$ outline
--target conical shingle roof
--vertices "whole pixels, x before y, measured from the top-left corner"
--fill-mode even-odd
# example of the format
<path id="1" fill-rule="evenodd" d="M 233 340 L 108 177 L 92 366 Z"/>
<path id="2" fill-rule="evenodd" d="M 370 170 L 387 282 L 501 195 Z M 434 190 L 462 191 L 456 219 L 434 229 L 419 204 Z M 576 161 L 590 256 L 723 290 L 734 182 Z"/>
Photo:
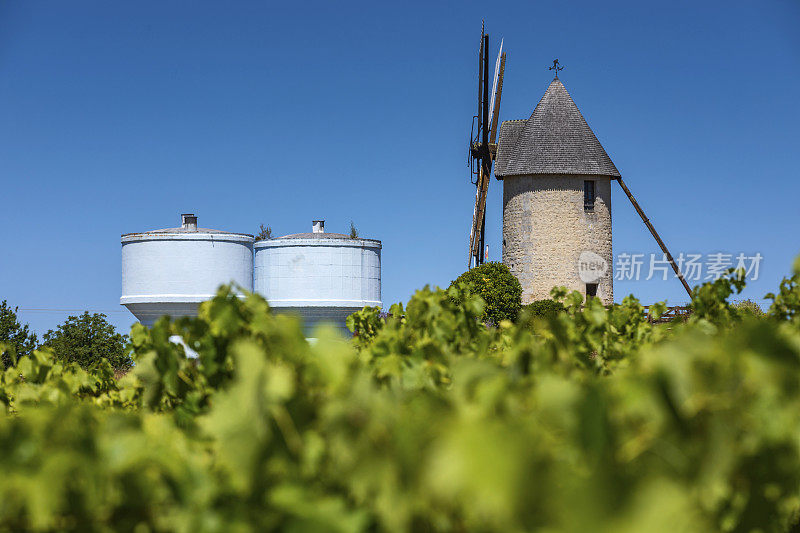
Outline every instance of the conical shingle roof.
<path id="1" fill-rule="evenodd" d="M 619 172 L 599 142 L 560 80 L 555 77 L 529 119 L 502 122 L 500 130 L 495 172 L 497 179 L 506 176 L 540 174 L 575 174 L 620 177 Z"/>

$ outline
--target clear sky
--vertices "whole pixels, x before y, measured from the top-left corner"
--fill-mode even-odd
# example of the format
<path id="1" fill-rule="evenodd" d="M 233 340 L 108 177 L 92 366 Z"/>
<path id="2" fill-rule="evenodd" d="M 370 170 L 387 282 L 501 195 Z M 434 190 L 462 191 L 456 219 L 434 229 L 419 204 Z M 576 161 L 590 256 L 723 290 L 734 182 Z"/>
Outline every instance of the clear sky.
<path id="1" fill-rule="evenodd" d="M 795 0 L 725 1 L 448 2 L 137 2 L 0 0 L 0 297 L 23 309 L 22 318 L 41 334 L 71 314 L 53 309 L 103 311 L 126 333 L 134 318 L 120 305 L 120 234 L 178 225 L 180 212 L 196 212 L 201 226 L 253 234 L 263 222 L 280 235 L 309 230 L 312 219 L 325 218 L 327 230 L 346 232 L 352 219 L 362 235 L 383 240 L 383 299 L 386 304 L 405 299 L 425 284 L 446 285 L 465 269 L 474 192 L 466 168 L 467 140 L 476 97 L 476 50 L 483 17 L 494 53 L 502 36 L 508 55 L 501 114 L 502 120 L 527 118 L 553 78 L 547 68 L 557 56 L 565 67 L 559 76 L 672 252 L 763 254 L 760 277 L 744 294 L 757 300 L 774 288 L 800 250 L 800 3 Z M 651 253 L 659 250 L 616 183 L 613 194 L 614 253 Z M 684 303 L 685 295 L 677 279 L 615 282 L 616 299 L 633 292 L 644 302 Z M 491 259 L 500 259 L 502 182 L 491 182 L 486 235 Z"/>

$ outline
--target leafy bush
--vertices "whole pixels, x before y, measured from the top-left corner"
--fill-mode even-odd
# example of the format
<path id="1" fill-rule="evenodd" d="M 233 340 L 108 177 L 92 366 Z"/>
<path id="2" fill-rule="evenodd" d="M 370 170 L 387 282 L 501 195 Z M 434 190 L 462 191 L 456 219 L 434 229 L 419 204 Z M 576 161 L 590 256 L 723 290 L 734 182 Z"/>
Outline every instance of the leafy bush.
<path id="1" fill-rule="evenodd" d="M 696 292 L 695 315 L 685 323 L 664 327 L 648 323 L 642 306 L 633 296 L 608 309 L 576 292 L 552 291 L 566 310 L 538 321 L 536 330 L 504 320 L 491 329 L 480 322 L 487 305 L 473 289 L 456 283 L 446 291 L 423 288 L 404 306 L 396 303 L 387 314 L 368 307 L 348 320 L 358 335 L 352 343 L 330 329 L 317 331 L 314 345 L 307 343 L 297 319 L 274 315 L 257 294 L 239 298 L 228 287 L 200 306 L 198 318 L 161 319 L 151 328 L 135 326 L 130 335 L 137 365 L 118 381 L 105 361 L 88 370 L 55 360 L 52 351 L 37 350 L 0 375 L 0 399 L 8 415 L 0 415 L 0 530 L 295 531 L 786 531 L 797 526 L 800 490 L 800 268 L 774 293 L 768 317 L 739 320 L 721 296 L 735 292 L 733 279 L 706 285 Z M 178 334 L 200 357 L 190 361 L 172 337 Z"/>
<path id="2" fill-rule="evenodd" d="M 544 300 L 537 300 L 522 306 L 522 310 L 521 317 L 523 315 L 529 319 L 540 318 L 553 318 L 565 310 L 564 304 L 551 299 L 546 299 Z"/>
<path id="3" fill-rule="evenodd" d="M 750 299 L 744 299 L 733 302 L 732 308 L 736 310 L 740 316 L 749 316 L 762 317 L 766 315 L 766 314 L 759 304 Z"/>
<path id="4" fill-rule="evenodd" d="M 504 320 L 516 320 L 521 307 L 522 288 L 519 282 L 506 265 L 498 262 L 488 262 L 467 271 L 451 283 L 450 288 L 462 283 L 482 298 L 485 304 L 484 312 L 481 318 L 484 322 L 498 324 Z"/>
<path id="5" fill-rule="evenodd" d="M 132 365 L 132 360 L 125 347 L 126 337 L 116 332 L 115 328 L 107 321 L 104 314 L 84 312 L 81 316 L 71 316 L 54 330 L 50 330 L 44 335 L 42 346 L 52 349 L 56 359 L 68 362 L 74 362 L 86 369 L 98 364 L 103 360 L 108 361 L 115 370 L 128 370 Z"/>

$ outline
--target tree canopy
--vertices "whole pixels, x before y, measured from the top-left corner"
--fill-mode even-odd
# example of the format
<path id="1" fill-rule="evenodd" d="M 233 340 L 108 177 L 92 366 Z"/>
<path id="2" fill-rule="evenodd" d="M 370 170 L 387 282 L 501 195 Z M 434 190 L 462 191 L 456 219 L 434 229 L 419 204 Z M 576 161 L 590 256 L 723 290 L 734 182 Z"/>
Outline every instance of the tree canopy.
<path id="1" fill-rule="evenodd" d="M 81 316 L 71 316 L 54 330 L 50 330 L 44 335 L 43 346 L 51 348 L 54 352 L 56 359 L 66 362 L 75 362 L 85 369 L 93 368 L 101 359 L 106 359 L 115 370 L 128 370 L 132 365 L 132 360 L 126 349 L 127 337 L 117 333 L 115 329 L 107 320 L 105 314 L 84 312 Z"/>
<path id="2" fill-rule="evenodd" d="M 485 301 L 485 306 L 482 321 L 497 324 L 503 320 L 516 320 L 520 310 L 522 289 L 519 282 L 506 265 L 498 262 L 487 262 L 464 273 L 451 283 L 451 287 L 455 285 L 464 284 L 469 287 L 471 291 L 479 295 Z"/>

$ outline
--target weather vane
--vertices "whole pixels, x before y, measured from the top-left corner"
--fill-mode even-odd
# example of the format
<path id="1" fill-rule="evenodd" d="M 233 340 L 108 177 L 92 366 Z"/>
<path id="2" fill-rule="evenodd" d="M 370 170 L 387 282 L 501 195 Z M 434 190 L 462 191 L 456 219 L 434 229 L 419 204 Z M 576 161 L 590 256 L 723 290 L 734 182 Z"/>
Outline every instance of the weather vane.
<path id="1" fill-rule="evenodd" d="M 563 70 L 563 66 L 560 65 L 558 59 L 554 59 L 553 64 L 553 66 L 549 67 L 549 70 L 555 70 L 555 77 L 558 78 L 558 72 L 562 70 Z"/>

